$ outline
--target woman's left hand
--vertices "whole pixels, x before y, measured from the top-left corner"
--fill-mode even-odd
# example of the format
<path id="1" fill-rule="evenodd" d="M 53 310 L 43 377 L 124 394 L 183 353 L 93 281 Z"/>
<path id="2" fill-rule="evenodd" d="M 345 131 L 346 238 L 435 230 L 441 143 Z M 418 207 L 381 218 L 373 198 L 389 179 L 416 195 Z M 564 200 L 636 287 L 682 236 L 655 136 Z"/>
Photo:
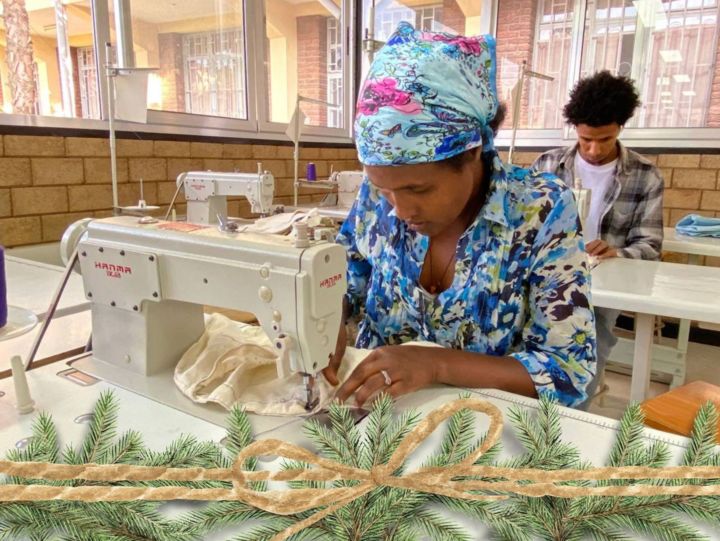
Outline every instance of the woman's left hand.
<path id="1" fill-rule="evenodd" d="M 387 393 L 394 397 L 412 392 L 428 386 L 436 381 L 437 367 L 442 349 L 422 346 L 384 346 L 374 350 L 358 365 L 345 383 L 338 389 L 337 396 L 339 400 L 344 401 L 354 393 L 358 407 L 362 406 L 371 396 L 380 391 Z M 386 383 L 386 374 L 390 383 Z"/>

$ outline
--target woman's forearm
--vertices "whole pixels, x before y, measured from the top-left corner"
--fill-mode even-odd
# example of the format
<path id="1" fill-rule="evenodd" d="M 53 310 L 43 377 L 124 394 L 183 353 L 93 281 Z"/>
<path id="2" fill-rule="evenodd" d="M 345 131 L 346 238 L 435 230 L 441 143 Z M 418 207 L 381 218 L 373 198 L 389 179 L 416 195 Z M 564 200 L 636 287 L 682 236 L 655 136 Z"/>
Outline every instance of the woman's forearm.
<path id="1" fill-rule="evenodd" d="M 506 356 L 494 356 L 471 352 L 448 349 L 438 350 L 435 378 L 436 382 L 460 387 L 473 388 L 493 388 L 511 392 L 531 397 L 536 397 L 537 393 L 533 382 L 525 367 L 514 357 Z"/>

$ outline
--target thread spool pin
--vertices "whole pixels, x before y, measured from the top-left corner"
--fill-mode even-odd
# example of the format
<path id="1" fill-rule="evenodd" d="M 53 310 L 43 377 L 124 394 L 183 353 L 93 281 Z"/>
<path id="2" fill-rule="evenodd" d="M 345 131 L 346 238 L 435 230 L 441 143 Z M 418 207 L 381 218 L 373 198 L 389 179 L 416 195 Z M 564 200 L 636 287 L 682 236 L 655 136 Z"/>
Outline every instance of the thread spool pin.
<path id="1" fill-rule="evenodd" d="M 16 397 L 16 408 L 20 414 L 26 414 L 31 413 L 34 409 L 35 402 L 31 397 L 29 388 L 26 377 L 25 367 L 20 356 L 16 355 L 11 358 L 11 364 L 12 374 Z"/>

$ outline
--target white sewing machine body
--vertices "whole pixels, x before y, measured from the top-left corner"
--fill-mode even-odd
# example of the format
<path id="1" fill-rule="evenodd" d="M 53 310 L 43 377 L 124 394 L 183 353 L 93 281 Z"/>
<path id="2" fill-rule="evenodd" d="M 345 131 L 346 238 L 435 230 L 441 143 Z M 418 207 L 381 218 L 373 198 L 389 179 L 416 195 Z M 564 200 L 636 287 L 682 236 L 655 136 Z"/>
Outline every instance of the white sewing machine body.
<path id="1" fill-rule="evenodd" d="M 364 171 L 342 171 L 337 173 L 338 193 L 338 206 L 342 208 L 350 208 L 353 204 L 365 176 Z"/>
<path id="2" fill-rule="evenodd" d="M 204 224 L 218 224 L 218 215 L 224 220 L 227 216 L 227 196 L 245 196 L 250 203 L 252 212 L 256 214 L 270 214 L 274 193 L 274 177 L 269 171 L 262 171 L 261 164 L 258 164 L 258 173 L 252 173 L 200 171 L 184 172 L 178 176 L 176 182 L 179 187 L 182 183 L 187 203 L 187 221 L 191 223 Z"/>
<path id="3" fill-rule="evenodd" d="M 295 247 L 293 238 L 287 236 L 224 233 L 216 228 L 175 222 L 140 224 L 135 217 L 115 217 L 91 222 L 77 245 L 86 296 L 92 303 L 93 354 L 73 366 L 85 372 L 166 403 L 175 366 L 182 355 L 204 332 L 203 304 L 253 312 L 277 349 L 279 376 L 293 374 L 314 375 L 327 366 L 334 350 L 342 317 L 342 299 L 346 289 L 346 255 L 342 247 L 328 242 L 311 242 L 304 248 Z M 179 402 L 191 403 L 178 392 Z"/>

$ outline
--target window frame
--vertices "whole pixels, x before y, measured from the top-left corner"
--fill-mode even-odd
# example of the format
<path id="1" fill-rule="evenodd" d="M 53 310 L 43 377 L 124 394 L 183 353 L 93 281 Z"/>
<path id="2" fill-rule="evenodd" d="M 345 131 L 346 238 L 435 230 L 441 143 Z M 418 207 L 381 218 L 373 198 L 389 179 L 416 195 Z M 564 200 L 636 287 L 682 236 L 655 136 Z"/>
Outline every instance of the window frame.
<path id="1" fill-rule="evenodd" d="M 242 119 L 148 109 L 148 122 L 143 124 L 115 120 L 115 131 L 167 135 L 197 136 L 267 141 L 290 142 L 285 134 L 287 123 L 269 122 L 264 102 L 267 90 L 264 74 L 264 54 L 265 20 L 264 3 L 256 0 L 243 0 L 247 107 L 247 120 Z M 66 129 L 76 131 L 108 131 L 107 84 L 104 76 L 106 57 L 105 43 L 109 41 L 111 35 L 109 0 L 91 0 L 92 31 L 95 53 L 99 101 L 100 119 L 12 114 L 2 114 L 0 123 L 8 127 Z M 348 144 L 352 142 L 351 134 L 353 113 L 355 50 L 349 45 L 355 43 L 354 32 L 355 3 L 351 0 L 341 0 L 341 37 L 343 45 L 343 128 L 328 128 L 309 126 L 303 128 L 302 141 L 316 143 L 323 142 Z"/>
<path id="2" fill-rule="evenodd" d="M 355 5 L 351 0 L 341 0 L 341 11 L 340 32 L 343 55 L 342 78 L 346 83 L 343 89 L 343 112 L 344 128 L 335 128 L 305 125 L 302 129 L 301 141 L 319 138 L 328 142 L 352 142 L 352 120 L 354 116 L 354 99 L 355 91 L 353 78 L 356 52 L 352 46 L 355 42 L 354 34 L 355 30 L 351 23 L 355 16 Z M 259 84 L 260 90 L 255 101 L 257 107 L 258 131 L 264 134 L 273 135 L 284 134 L 288 127 L 287 123 L 276 122 L 270 121 L 266 98 L 268 94 L 266 80 L 264 76 L 255 79 Z M 253 41 L 261 46 L 257 51 L 261 56 L 254 55 L 255 64 L 262 63 L 261 58 L 265 58 L 265 31 L 266 27 L 265 12 L 265 2 L 261 0 L 245 0 L 246 12 L 252 11 L 254 16 L 253 32 L 256 34 Z M 251 4 L 253 9 L 248 9 Z"/>
<path id="3" fill-rule="evenodd" d="M 621 136 L 623 142 L 637 148 L 720 148 L 720 128 L 700 127 L 690 128 L 625 128 Z M 544 147 L 565 146 L 575 143 L 577 139 L 574 127 L 567 124 L 559 129 L 517 129 L 515 148 L 519 149 Z M 585 27 L 588 4 L 587 0 L 575 0 L 573 11 L 576 15 L 573 20 L 568 83 L 566 91 L 567 96 L 580 78 Z M 499 147 L 509 147 L 513 130 L 505 128 L 500 130 L 495 140 Z M 492 5 L 494 23 L 490 29 L 493 35 L 497 35 L 497 13 L 500 0 L 492 0 Z"/>

